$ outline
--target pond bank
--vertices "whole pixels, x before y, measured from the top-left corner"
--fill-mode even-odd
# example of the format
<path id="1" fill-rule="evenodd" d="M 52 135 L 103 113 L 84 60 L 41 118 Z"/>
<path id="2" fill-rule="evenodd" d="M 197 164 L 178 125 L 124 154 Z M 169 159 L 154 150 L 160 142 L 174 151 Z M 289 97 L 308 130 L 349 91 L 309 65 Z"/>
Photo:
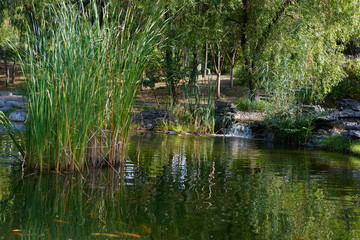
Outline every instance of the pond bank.
<path id="1" fill-rule="evenodd" d="M 345 99 L 339 102 L 336 109 L 325 111 L 321 106 L 315 105 L 301 105 L 303 114 L 312 116 L 310 139 L 300 144 L 306 147 L 317 148 L 324 148 L 328 150 L 346 152 L 350 152 L 350 147 L 356 149 L 357 147 L 350 146 L 357 146 L 360 139 L 360 103 L 354 100 L 349 99 Z M 215 111 L 215 133 L 225 135 L 252 138 L 273 141 L 276 139 L 276 129 L 268 125 L 265 120 L 266 118 L 265 114 L 260 112 L 249 112 L 239 111 L 234 104 L 222 101 L 217 101 Z M 144 109 L 134 117 L 133 122 L 138 126 L 134 127 L 139 130 L 152 131 L 157 131 L 159 125 L 165 122 L 173 121 L 177 121 L 176 116 L 172 115 L 171 111 L 160 109 Z M 335 136 L 342 139 L 344 147 L 340 150 L 327 145 L 327 141 Z M 161 131 L 172 135 L 182 134 L 189 135 L 192 133 L 186 132 L 181 133 L 174 131 Z M 360 152 L 353 151 L 350 153 L 360 154 Z"/>

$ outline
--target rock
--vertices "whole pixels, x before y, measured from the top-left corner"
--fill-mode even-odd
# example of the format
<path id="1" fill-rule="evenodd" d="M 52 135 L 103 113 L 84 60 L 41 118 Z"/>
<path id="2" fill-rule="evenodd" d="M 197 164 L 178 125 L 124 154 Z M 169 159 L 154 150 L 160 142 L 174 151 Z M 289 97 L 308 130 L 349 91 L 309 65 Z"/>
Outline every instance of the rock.
<path id="1" fill-rule="evenodd" d="M 319 129 L 317 132 L 318 135 L 328 135 L 328 132 L 327 131 L 323 129 Z"/>
<path id="2" fill-rule="evenodd" d="M 341 118 L 360 118 L 360 113 L 359 111 L 355 111 L 350 109 L 346 109 L 344 110 L 339 112 L 338 117 Z"/>
<path id="3" fill-rule="evenodd" d="M 1 98 L 0 99 L 0 108 L 4 107 L 6 103 L 6 100 L 5 100 Z"/>
<path id="4" fill-rule="evenodd" d="M 350 129 L 349 134 L 351 137 L 359 138 L 360 140 L 360 131 L 351 130 Z"/>
<path id="5" fill-rule="evenodd" d="M 338 102 L 338 108 L 341 110 L 347 109 L 355 111 L 360 111 L 360 103 L 358 101 L 351 99 L 344 99 Z"/>
<path id="6" fill-rule="evenodd" d="M 355 130 L 360 131 L 360 125 L 352 124 L 347 123 L 347 125 L 346 123 L 344 129 L 347 130 Z"/>
<path id="7" fill-rule="evenodd" d="M 225 112 L 229 112 L 229 108 L 231 107 L 231 104 L 227 102 L 223 101 L 216 101 L 215 106 L 215 115 L 221 115 L 227 113 Z"/>
<path id="8" fill-rule="evenodd" d="M 3 113 L 4 112 L 14 109 L 11 107 L 5 106 L 1 108 L 0 109 Z"/>
<path id="9" fill-rule="evenodd" d="M 301 107 L 306 111 L 318 113 L 326 111 L 323 109 L 325 108 L 320 107 L 322 106 L 316 105 L 302 105 Z"/>
<path id="10" fill-rule="evenodd" d="M 235 121 L 259 121 L 264 120 L 265 117 L 263 113 L 255 112 L 247 112 L 237 111 L 239 112 L 235 113 L 233 117 Z"/>
<path id="11" fill-rule="evenodd" d="M 340 134 L 341 133 L 335 130 L 331 131 L 330 132 L 331 137 L 332 136 Z"/>
<path id="12" fill-rule="evenodd" d="M 28 114 L 27 111 L 19 110 L 17 110 L 13 112 L 9 115 L 9 120 L 17 122 L 24 122 L 27 118 Z"/>
<path id="13" fill-rule="evenodd" d="M 335 121 L 341 118 L 360 118 L 360 113 L 359 111 L 355 111 L 350 109 L 346 109 L 341 111 L 337 110 L 329 112 L 329 113 L 325 118 L 325 120 L 330 121 Z"/>
<path id="14" fill-rule="evenodd" d="M 173 131 L 168 131 L 168 135 L 176 136 L 179 135 L 179 134 Z"/>
<path id="15" fill-rule="evenodd" d="M 15 101 L 7 101 L 5 105 L 7 107 L 22 108 L 23 106 L 23 104 L 19 102 Z"/>

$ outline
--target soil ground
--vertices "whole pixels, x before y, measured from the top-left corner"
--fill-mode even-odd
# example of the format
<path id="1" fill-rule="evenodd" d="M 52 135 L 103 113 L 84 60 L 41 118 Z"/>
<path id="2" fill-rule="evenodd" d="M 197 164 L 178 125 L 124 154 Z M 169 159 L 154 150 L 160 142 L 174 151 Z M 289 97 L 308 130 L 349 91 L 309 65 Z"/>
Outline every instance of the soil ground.
<path id="1" fill-rule="evenodd" d="M 24 89 L 25 82 L 25 78 L 22 73 L 20 68 L 17 64 L 15 67 L 15 78 L 13 83 L 12 81 L 13 61 L 10 61 L 8 64 L 10 71 L 10 83 L 8 87 L 6 87 L 6 78 L 5 65 L 2 60 L 0 63 L 0 91 L 11 92 L 21 91 L 21 89 Z M 153 88 L 145 87 L 139 91 L 137 99 L 141 101 L 152 102 L 160 102 L 165 103 L 170 101 L 168 89 L 165 82 L 157 82 Z M 232 88 L 230 82 L 230 77 L 224 74 L 221 81 L 221 100 L 228 101 L 232 101 L 239 97 L 243 98 L 247 96 L 247 90 L 242 86 L 235 84 Z M 198 83 L 200 90 L 200 97 L 204 102 L 207 98 L 209 89 L 209 83 L 213 86 L 213 91 L 215 94 L 216 79 L 216 75 L 208 75 L 205 80 L 201 75 L 198 79 Z M 183 86 L 188 84 L 180 83 L 177 88 L 177 91 L 179 102 L 189 101 L 189 99 L 184 96 Z"/>

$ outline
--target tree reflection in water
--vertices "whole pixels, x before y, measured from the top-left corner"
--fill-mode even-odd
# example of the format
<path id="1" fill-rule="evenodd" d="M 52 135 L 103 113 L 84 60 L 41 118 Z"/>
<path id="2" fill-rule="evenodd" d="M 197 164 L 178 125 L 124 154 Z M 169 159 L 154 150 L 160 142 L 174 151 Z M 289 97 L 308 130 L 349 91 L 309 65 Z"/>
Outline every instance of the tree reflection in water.
<path id="1" fill-rule="evenodd" d="M 204 137 L 180 137 L 145 134 L 131 137 L 126 164 L 118 169 L 93 169 L 82 174 L 67 174 L 61 175 L 51 174 L 40 176 L 32 175 L 22 179 L 17 176 L 11 176 L 16 170 L 1 174 L 8 182 L 7 189 L 0 202 L 0 238 L 8 239 L 14 229 L 19 229 L 23 239 L 77 239 L 96 238 L 105 239 L 107 236 L 93 233 L 114 234 L 126 239 L 131 237 L 119 233 L 128 233 L 139 235 L 145 239 L 353 239 L 359 237 L 359 196 L 360 166 L 358 160 L 345 156 L 320 152 L 309 152 L 301 150 L 286 150 L 247 140 L 232 138 Z"/>

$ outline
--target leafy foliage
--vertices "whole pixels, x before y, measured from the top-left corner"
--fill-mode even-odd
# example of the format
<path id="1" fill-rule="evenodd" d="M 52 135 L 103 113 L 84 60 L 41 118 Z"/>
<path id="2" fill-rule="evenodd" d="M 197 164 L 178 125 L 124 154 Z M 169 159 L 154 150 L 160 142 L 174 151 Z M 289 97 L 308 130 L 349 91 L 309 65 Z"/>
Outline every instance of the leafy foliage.
<path id="1" fill-rule="evenodd" d="M 302 143 L 306 142 L 310 139 L 312 132 L 314 120 L 317 118 L 310 114 L 303 113 L 300 109 L 294 107 L 286 110 L 282 110 L 276 113 L 271 115 L 265 120 L 265 124 L 269 131 L 274 133 L 275 139 L 273 140 L 280 142 L 290 144 L 298 145 Z"/>

